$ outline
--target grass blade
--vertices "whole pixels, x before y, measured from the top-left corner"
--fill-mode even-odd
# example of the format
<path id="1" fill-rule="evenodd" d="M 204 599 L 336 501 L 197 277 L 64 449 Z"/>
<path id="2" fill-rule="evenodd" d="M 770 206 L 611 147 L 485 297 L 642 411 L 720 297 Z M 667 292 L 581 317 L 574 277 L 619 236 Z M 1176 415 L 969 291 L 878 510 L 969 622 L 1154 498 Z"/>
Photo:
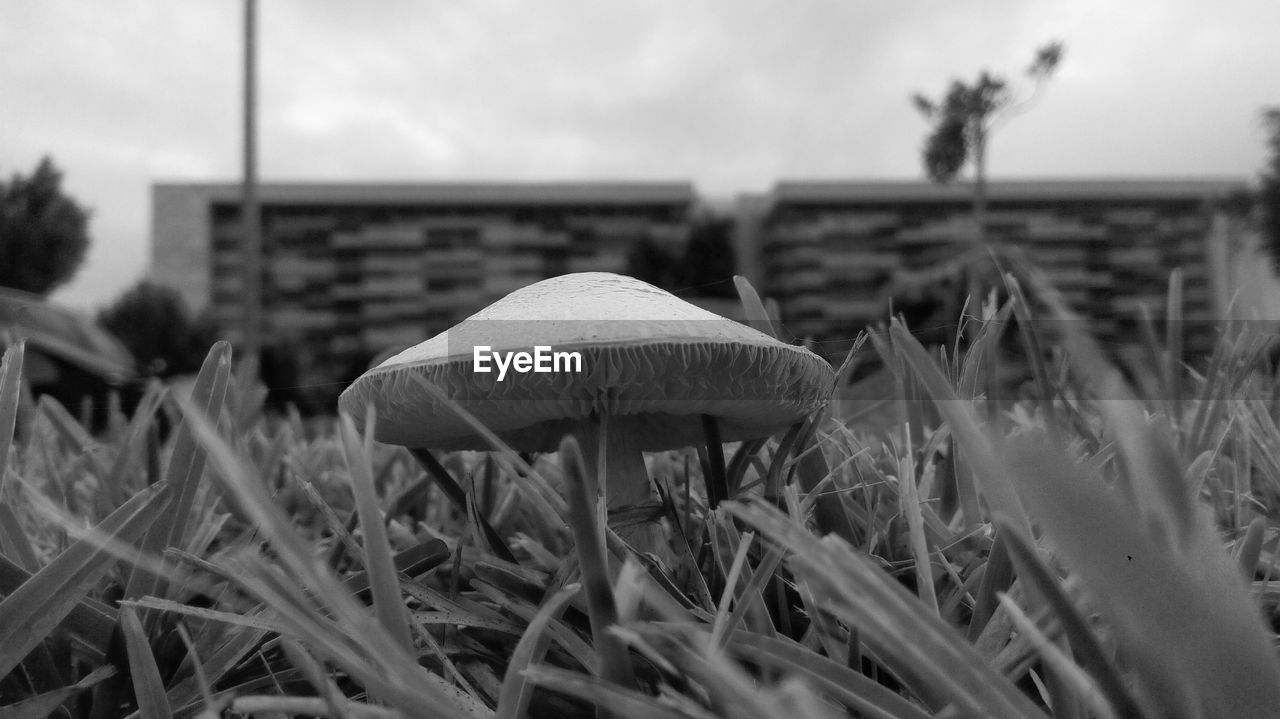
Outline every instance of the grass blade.
<path id="1" fill-rule="evenodd" d="M 1196 524 L 1176 543 L 1147 523 L 1133 521 L 1138 514 L 1121 493 L 1106 490 L 1098 481 L 1091 480 L 1059 449 L 1047 440 L 1026 438 L 1009 453 L 1011 466 L 1017 468 L 1023 499 L 1044 530 L 1045 536 L 1114 624 L 1126 653 L 1132 657 L 1149 699 L 1157 704 L 1158 716 L 1266 716 L 1280 705 L 1280 668 L 1255 604 L 1245 589 L 1237 567 L 1224 552 L 1203 514 L 1195 513 Z"/>
<path id="2" fill-rule="evenodd" d="M 1124 684 L 1120 672 L 1107 655 L 1091 630 L 1087 621 L 1076 608 L 1030 544 L 1001 520 L 998 539 L 1017 563 L 1022 581 L 1035 587 L 1046 602 L 1061 625 L 1077 660 L 1093 677 L 1112 708 L 1122 717 L 1138 717 L 1143 714 Z"/>
<path id="3" fill-rule="evenodd" d="M 413 646 L 398 579 L 381 511 L 378 506 L 370 462 L 350 417 L 343 413 L 338 420 L 344 455 L 351 479 L 361 528 L 364 536 L 365 564 L 368 570 L 375 610 L 380 622 L 391 636 L 407 651 L 411 651 Z"/>
<path id="4" fill-rule="evenodd" d="M 517 453 L 505 444 L 497 435 L 439 387 L 417 375 L 411 375 L 412 385 L 422 391 L 421 401 L 446 407 L 488 442 L 497 456 L 521 476 L 521 481 L 514 482 L 516 486 L 548 523 L 558 522 L 567 510 L 565 501 L 536 470 Z M 416 397 L 404 401 L 418 401 Z"/>
<path id="5" fill-rule="evenodd" d="M 1059 420 L 1053 401 L 1054 393 L 1045 356 L 1044 344 L 1032 318 L 1032 308 L 1019 282 L 1011 274 L 1005 274 L 1005 286 L 1010 295 L 1012 308 L 1023 350 L 1031 369 L 1037 391 L 1036 401 L 1044 413 L 1050 427 L 1059 428 Z"/>
<path id="6" fill-rule="evenodd" d="M 980 427 L 969 402 L 962 400 L 920 343 L 896 320 L 890 331 L 894 349 L 914 372 L 939 411 L 947 421 L 957 442 L 965 450 L 967 462 L 973 469 L 973 476 L 979 479 L 981 489 L 993 511 L 1002 512 L 1017 522 L 1020 530 L 1030 534 L 1030 529 L 1011 481 L 1004 471 L 990 442 Z"/>
<path id="7" fill-rule="evenodd" d="M 211 655 L 207 657 L 202 665 L 209 684 L 217 684 L 256 647 L 260 646 L 263 640 L 268 634 L 267 630 L 235 626 L 224 629 L 224 638 Z M 170 690 L 171 704 L 178 707 L 179 715 L 185 715 L 189 706 L 197 702 L 205 699 L 198 676 L 192 675 Z"/>
<path id="8" fill-rule="evenodd" d="M 668 632 L 646 631 L 642 624 L 631 627 L 642 636 L 644 644 L 637 644 L 637 649 L 644 647 L 649 655 L 656 654 L 664 663 L 676 666 L 675 675 L 687 677 L 697 683 L 716 716 L 729 717 L 736 719 L 773 719 L 786 716 L 812 716 L 790 710 L 770 687 L 765 686 L 744 667 L 733 661 L 724 653 L 701 643 L 692 646 Z M 691 707 L 676 705 L 680 709 L 694 709 L 694 716 L 708 716 L 699 704 Z"/>
<path id="9" fill-rule="evenodd" d="M 459 509 L 465 509 L 468 503 L 467 494 L 447 470 L 431 452 L 425 449 L 411 448 L 410 453 L 427 472 L 427 477 L 409 489 L 393 503 L 389 517 L 396 516 L 413 497 L 420 496 L 425 497 L 430 484 L 433 480 Z M 500 558 L 513 563 L 517 561 L 506 544 L 484 515 L 477 513 L 476 519 L 487 546 Z"/>
<path id="10" fill-rule="evenodd" d="M 404 713 L 382 707 L 343 700 L 340 709 L 337 713 L 332 712 L 331 707 L 326 698 L 265 695 L 243 695 L 230 700 L 230 710 L 237 715 L 252 716 L 299 716 L 322 717 L 329 719 L 403 719 Z"/>
<path id="11" fill-rule="evenodd" d="M 45 719 L 56 714 L 57 709 L 79 693 L 114 675 L 116 671 L 115 667 L 108 665 L 99 668 L 72 685 L 32 697 L 19 703 L 0 707 L 0 719 Z"/>
<path id="12" fill-rule="evenodd" d="M 709 509 L 714 510 L 722 500 L 729 498 L 729 488 L 723 450 L 718 423 L 715 417 L 704 413 L 701 418 L 706 439 L 706 446 L 708 458 L 707 464 L 709 471 L 705 478 Z"/>
<path id="13" fill-rule="evenodd" d="M 187 523 L 205 463 L 205 453 L 196 441 L 189 425 L 190 421 L 185 416 L 180 424 L 165 475 L 167 482 L 174 487 L 174 501 L 170 511 L 161 516 L 144 540 L 142 549 L 146 553 L 159 556 L 168 547 L 183 548 L 182 541 L 187 532 Z M 224 401 L 231 368 L 231 345 L 221 340 L 212 346 L 195 381 L 190 400 L 216 422 Z M 149 594 L 162 594 L 160 577 L 135 567 L 130 577 L 125 593 L 125 598 L 135 598 Z"/>
<path id="14" fill-rule="evenodd" d="M 930 612 L 904 587 L 890 578 L 874 562 L 843 542 L 829 538 L 820 541 L 773 508 L 758 501 L 749 506 L 728 504 L 727 511 L 792 552 L 788 562 L 798 578 L 810 584 L 823 609 L 859 629 L 861 639 L 918 695 L 953 704 L 964 714 L 1022 719 L 1044 715 L 1004 677 L 995 672 L 955 629 Z"/>
<path id="15" fill-rule="evenodd" d="M 1238 560 L 1242 573 L 1247 580 L 1252 581 L 1257 573 L 1267 522 L 1265 517 L 1258 516 L 1249 523 L 1238 552 Z"/>
<path id="16" fill-rule="evenodd" d="M 391 557 L 396 571 L 412 577 L 425 573 L 447 560 L 452 555 L 446 544 L 438 539 L 432 539 L 399 552 Z M 353 573 L 343 579 L 343 584 L 354 593 L 362 593 L 371 589 L 371 583 L 368 571 Z"/>
<path id="17" fill-rule="evenodd" d="M 755 289 L 746 277 L 734 275 L 734 283 L 747 319 L 750 326 L 772 337 L 778 338 L 777 333 L 769 314 Z"/>
<path id="18" fill-rule="evenodd" d="M 80 422 L 60 403 L 49 395 L 44 395 L 39 398 L 37 415 L 45 421 L 67 445 L 80 451 L 80 455 L 90 466 L 95 477 L 101 479 L 107 475 L 107 471 L 96 454 L 87 450 L 96 444 L 94 439 Z"/>
<path id="19" fill-rule="evenodd" d="M 813 503 L 814 520 L 819 531 L 824 534 L 832 533 L 853 545 L 857 540 L 857 532 L 844 507 L 841 492 L 815 492 L 831 475 L 832 470 L 815 439 L 819 424 L 825 421 L 827 413 L 820 410 L 805 420 L 808 431 L 803 433 L 809 438 L 795 446 L 796 466 L 795 475 L 797 483 L 802 491 L 809 493 Z"/>
<path id="20" fill-rule="evenodd" d="M 67 614 L 60 627 L 84 642 L 85 646 L 100 655 L 106 655 L 116 622 L 106 610 L 106 606 L 84 596 Z M 13 563 L 5 556 L 0 555 L 0 596 L 11 594 L 31 578 L 32 573 Z"/>
<path id="21" fill-rule="evenodd" d="M 669 719 L 686 714 L 673 710 L 672 706 L 634 690 L 622 688 L 598 678 L 544 665 L 536 665 L 525 670 L 526 680 L 552 690 L 590 702 L 600 707 L 608 707 L 612 715 L 629 719 Z"/>
<path id="22" fill-rule="evenodd" d="M 114 565 L 100 544 L 103 537 L 130 543 L 137 540 L 165 510 L 171 498 L 171 492 L 166 485 L 158 485 L 139 493 L 97 525 L 93 533 L 80 539 L 0 602 L 0 676 L 6 675 L 74 609 L 93 583 Z"/>
<path id="23" fill-rule="evenodd" d="M 121 628 L 125 639 L 131 678 L 139 710 L 142 716 L 148 719 L 172 719 L 172 714 L 165 689 L 145 631 L 134 609 L 129 606 L 122 606 L 119 613 Z"/>
<path id="24" fill-rule="evenodd" d="M 144 448 L 149 433 L 154 426 L 154 418 L 164 397 L 164 387 L 157 382 L 149 385 L 134 411 L 133 417 L 125 429 L 123 439 L 117 444 L 118 450 L 115 462 L 106 476 L 103 487 L 111 495 L 110 500 L 114 506 L 123 503 L 128 469 L 133 465 L 132 460 L 139 451 Z"/>
<path id="25" fill-rule="evenodd" d="M 599 660 L 600 676 L 607 681 L 626 687 L 633 687 L 635 683 L 631 661 L 626 646 L 608 630 L 617 623 L 617 610 L 609 573 L 602 526 L 596 521 L 596 486 L 587 473 L 584 460 L 576 440 L 570 435 L 563 439 L 559 449 L 567 486 L 569 509 L 567 517 L 573 533 L 585 589 L 593 641 Z"/>
<path id="26" fill-rule="evenodd" d="M 4 496 L 5 485 L 7 477 L 8 459 L 15 432 L 20 395 L 20 385 L 25 341 L 19 340 L 7 349 L 0 364 L 0 496 Z"/>
<path id="27" fill-rule="evenodd" d="M 10 505 L 6 504 L 0 504 L 0 553 L 12 557 L 28 572 L 33 573 L 39 570 L 39 561 L 34 549 L 21 524 Z"/>
<path id="28" fill-rule="evenodd" d="M 550 622 L 559 617 L 570 601 L 581 589 L 581 584 L 571 584 L 562 588 L 542 605 L 512 652 L 504 678 L 497 708 L 496 719 L 520 719 L 525 716 L 533 693 L 533 684 L 524 673 L 526 669 L 542 660 L 551 641 L 551 637 L 546 631 Z"/>
<path id="29" fill-rule="evenodd" d="M 457 696 L 458 690 L 416 663 L 414 655 L 408 652 L 366 611 L 314 553 L 308 541 L 302 538 L 276 504 L 246 458 L 237 453 L 217 431 L 201 409 L 179 398 L 185 420 L 210 460 L 215 481 L 259 527 L 277 555 L 271 564 L 258 555 L 240 555 L 234 574 L 241 586 L 275 609 L 283 631 L 303 641 L 310 650 L 345 670 L 370 692 L 408 712 L 425 704 L 433 706 L 441 717 L 475 717 L 476 712 Z"/>
<path id="30" fill-rule="evenodd" d="M 339 689 L 333 679 L 327 675 L 320 663 L 295 641 L 286 639 L 282 643 L 282 649 L 292 665 L 299 669 L 316 692 L 324 701 L 331 716 L 345 716 L 342 707 L 345 702 Z"/>
<path id="31" fill-rule="evenodd" d="M 1090 715 L 1104 719 L 1117 719 L 1122 716 L 1141 716 L 1118 714 L 1094 682 L 1063 650 L 1053 643 L 1007 594 L 1001 593 L 998 600 L 1010 617 L 1019 634 L 1026 638 L 1056 675 L 1064 679 L 1071 692 L 1071 698 L 1082 700 L 1092 709 Z M 1066 714 L 1068 710 L 1059 706 L 1059 702 L 1054 701 L 1056 713 Z"/>
<path id="32" fill-rule="evenodd" d="M 1014 577 L 1008 549 L 1009 536 L 1017 530 L 1011 529 L 1007 531 L 997 531 L 993 540 L 979 587 L 968 629 L 968 636 L 971 641 L 977 641 L 995 612 L 999 593 L 1007 590 L 1013 581 Z"/>
<path id="33" fill-rule="evenodd" d="M 175 487 L 175 502 L 172 522 L 165 527 L 169 532 L 164 546 L 181 548 L 186 534 L 186 523 L 205 462 L 205 454 L 188 428 L 184 416 L 183 425 L 179 426 L 177 438 L 165 478 Z M 212 346 L 197 376 L 191 399 L 212 422 L 216 423 L 221 414 L 230 380 L 232 354 L 230 344 L 219 342 Z"/>
<path id="34" fill-rule="evenodd" d="M 825 691 L 854 710 L 872 719 L 927 719 L 928 714 L 909 701 L 864 675 L 791 641 L 741 631 L 733 637 L 728 648 L 734 654 L 753 663 L 758 663 L 795 676 L 805 676 Z"/>
<path id="35" fill-rule="evenodd" d="M 754 535 L 749 532 L 739 540 L 737 548 L 733 554 L 733 559 L 725 579 L 724 588 L 718 603 L 711 634 L 710 645 L 721 649 L 726 631 L 731 628 L 728 622 L 730 615 L 729 611 L 731 602 L 734 598 L 751 545 L 754 540 Z"/>
<path id="36" fill-rule="evenodd" d="M 1091 388 L 1098 399 L 1095 403 L 1106 427 L 1114 436 L 1126 469 L 1127 486 L 1136 508 L 1172 537 L 1188 537 L 1194 532 L 1196 505 L 1193 493 L 1182 483 L 1183 474 L 1178 455 L 1171 445 L 1144 416 L 1141 406 L 1117 369 L 1109 363 L 1095 340 L 1083 331 L 1080 320 L 1062 306 L 1056 310 L 1065 327 L 1064 342 L 1072 368 Z"/>
<path id="37" fill-rule="evenodd" d="M 909 546 L 914 560 L 914 572 L 917 583 L 917 595 L 933 614 L 939 614 L 939 610 L 933 578 L 931 555 L 924 529 L 924 519 L 921 507 L 921 499 L 918 489 L 913 451 L 909 446 L 902 454 L 899 464 L 899 506 L 907 521 Z M 904 427 L 903 437 L 910 437 L 910 427 Z"/>
<path id="38" fill-rule="evenodd" d="M 1181 268 L 1174 268 L 1169 276 L 1166 312 L 1165 353 L 1164 377 L 1166 390 L 1169 394 L 1161 398 L 1170 402 L 1172 407 L 1172 416 L 1175 426 L 1181 426 L 1182 408 L 1182 373 L 1184 325 L 1183 318 L 1183 276 Z"/>

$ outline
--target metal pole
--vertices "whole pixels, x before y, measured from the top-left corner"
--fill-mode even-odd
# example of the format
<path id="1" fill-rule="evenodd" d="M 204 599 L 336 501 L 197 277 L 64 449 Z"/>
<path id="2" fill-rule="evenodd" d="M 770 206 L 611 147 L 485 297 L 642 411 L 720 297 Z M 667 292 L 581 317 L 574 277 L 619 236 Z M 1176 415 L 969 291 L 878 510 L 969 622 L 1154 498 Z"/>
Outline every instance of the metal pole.
<path id="1" fill-rule="evenodd" d="M 256 145 L 256 0 L 245 0 L 244 9 L 243 147 L 242 213 L 243 227 L 243 274 L 244 328 L 243 343 L 244 359 L 256 362 L 260 355 L 262 324 L 262 227 L 257 183 Z"/>

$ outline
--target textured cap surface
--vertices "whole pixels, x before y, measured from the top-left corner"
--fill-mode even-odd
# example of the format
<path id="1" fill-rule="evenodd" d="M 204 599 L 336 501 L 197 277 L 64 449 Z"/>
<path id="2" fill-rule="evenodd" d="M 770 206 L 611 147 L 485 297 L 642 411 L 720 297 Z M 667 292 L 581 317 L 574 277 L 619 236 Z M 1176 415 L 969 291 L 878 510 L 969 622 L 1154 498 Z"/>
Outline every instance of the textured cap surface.
<path id="1" fill-rule="evenodd" d="M 488 445 L 447 408 L 436 402 L 414 377 L 433 383 L 519 451 L 551 451 L 576 421 L 603 414 L 643 417 L 640 445 L 651 451 L 702 442 L 701 414 L 717 416 L 725 442 L 765 436 L 793 423 L 828 401 L 835 377 L 830 364 L 803 348 L 785 344 L 752 328 L 713 314 L 635 278 L 606 273 L 578 273 L 549 279 L 515 291 L 447 331 L 394 356 L 364 374 L 341 394 L 340 408 L 362 421 L 368 405 L 375 407 L 375 438 L 388 443 L 444 449 L 488 449 Z M 496 371 L 476 373 L 474 347 L 488 345 L 493 353 L 529 352 L 540 346 L 581 355 L 581 371 L 508 372 L 501 382 Z"/>

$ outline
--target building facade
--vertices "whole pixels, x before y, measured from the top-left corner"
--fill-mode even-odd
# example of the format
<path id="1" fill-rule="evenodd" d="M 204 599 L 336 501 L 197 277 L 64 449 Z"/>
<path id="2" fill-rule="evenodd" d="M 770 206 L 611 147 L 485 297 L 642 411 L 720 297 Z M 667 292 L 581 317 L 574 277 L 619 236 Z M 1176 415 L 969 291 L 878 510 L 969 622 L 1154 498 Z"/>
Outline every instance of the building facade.
<path id="1" fill-rule="evenodd" d="M 263 219 L 263 335 L 292 348 L 293 374 L 303 383 L 335 383 L 355 375 L 378 353 L 420 342 L 519 287 L 559 274 L 583 271 L 626 272 L 629 252 L 642 241 L 675 246 L 688 237 L 698 197 L 689 183 L 265 184 L 259 190 Z M 1220 209 L 1222 201 L 1248 188 L 1243 181 L 1195 180 L 1001 181 L 989 184 L 984 240 L 1017 248 L 1041 269 L 1104 344 L 1131 340 L 1142 305 L 1161 315 L 1170 271 L 1181 268 L 1189 352 L 1205 351 L 1212 340 L 1212 321 L 1226 317 L 1232 224 Z M 891 298 L 905 284 L 928 282 L 931 268 L 979 239 L 968 185 L 918 182 L 779 182 L 770 192 L 739 197 L 734 245 L 738 270 L 777 303 L 790 332 L 829 341 L 830 357 L 867 325 L 888 320 Z M 240 186 L 227 184 L 157 184 L 153 189 L 153 279 L 180 290 L 191 307 L 210 311 L 233 339 L 242 317 Z"/>
<path id="2" fill-rule="evenodd" d="M 696 194 L 688 183 L 296 184 L 264 184 L 259 188 L 263 225 L 263 336 L 297 350 L 290 359 L 301 382 L 334 382 L 362 368 L 378 353 L 423 341 L 513 290 L 548 277 L 579 271 L 626 272 L 629 251 L 640 240 L 676 245 L 684 240 Z M 233 339 L 242 318 L 242 229 L 238 184 L 157 184 L 153 189 L 153 279 L 178 289 L 192 308 L 209 311 Z"/>
<path id="3" fill-rule="evenodd" d="M 1213 338 L 1213 321 L 1225 317 L 1224 254 L 1229 223 L 1223 221 L 1222 203 L 1248 188 L 1244 182 L 1208 180 L 1001 181 L 989 184 L 984 241 L 1014 247 L 1045 274 L 1074 310 L 1090 320 L 1090 331 L 1106 345 L 1131 340 L 1143 304 L 1157 317 L 1163 313 L 1171 270 L 1181 268 L 1189 351 L 1206 351 Z M 905 285 L 930 282 L 930 269 L 980 240 L 973 214 L 971 187 L 963 183 L 940 185 L 918 182 L 781 182 L 770 195 L 755 235 L 757 283 L 779 302 L 785 323 L 798 333 L 823 339 L 850 338 L 869 323 L 888 321 L 891 298 Z"/>

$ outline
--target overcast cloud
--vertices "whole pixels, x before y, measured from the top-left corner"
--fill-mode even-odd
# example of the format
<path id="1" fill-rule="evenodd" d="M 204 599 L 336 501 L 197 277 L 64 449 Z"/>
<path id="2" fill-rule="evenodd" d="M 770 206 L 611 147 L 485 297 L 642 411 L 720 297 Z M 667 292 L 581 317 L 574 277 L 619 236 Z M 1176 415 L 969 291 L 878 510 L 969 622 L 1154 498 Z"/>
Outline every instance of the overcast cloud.
<path id="1" fill-rule="evenodd" d="M 780 178 L 920 178 L 918 151 L 926 127 L 906 100 L 913 90 L 939 95 L 951 77 L 970 78 L 984 67 L 1019 79 L 1036 47 L 1055 37 L 1067 43 L 1066 60 L 1033 109 L 1002 127 L 990 151 L 992 176 L 1256 176 L 1265 155 L 1258 110 L 1280 103 L 1280 3 L 1268 0 L 906 2 L 721 0 L 569 2 L 565 0 L 448 2 L 401 0 L 356 4 L 334 0 L 260 0 L 261 164 L 263 180 L 691 179 L 705 195 L 764 189 Z M 149 256 L 149 187 L 156 180 L 235 180 L 239 175 L 241 3 L 230 0 L 34 0 L 5 3 L 0 12 L 0 173 L 28 172 L 42 154 L 51 154 L 65 171 L 68 190 L 93 209 L 93 249 L 78 278 L 55 298 L 86 309 L 106 303 L 146 272 Z"/>

